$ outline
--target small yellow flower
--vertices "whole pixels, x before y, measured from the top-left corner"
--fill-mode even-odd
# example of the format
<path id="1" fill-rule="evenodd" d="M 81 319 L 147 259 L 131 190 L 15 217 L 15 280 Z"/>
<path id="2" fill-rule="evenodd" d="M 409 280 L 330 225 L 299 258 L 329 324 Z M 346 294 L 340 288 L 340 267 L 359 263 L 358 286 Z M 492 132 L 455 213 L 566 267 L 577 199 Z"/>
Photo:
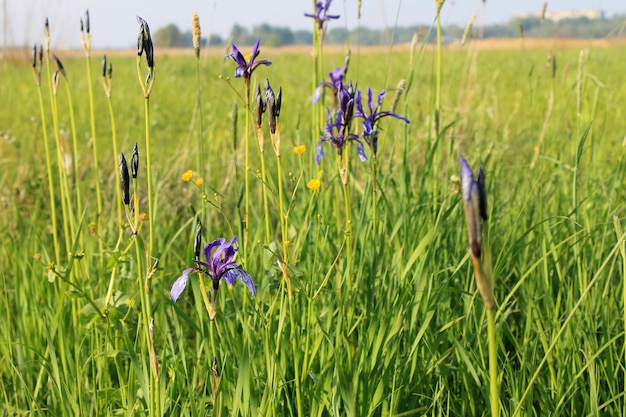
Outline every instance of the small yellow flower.
<path id="1" fill-rule="evenodd" d="M 310 190 L 315 191 L 319 190 L 321 186 L 321 183 L 319 179 L 311 179 L 306 185 Z"/>
<path id="2" fill-rule="evenodd" d="M 95 236 L 96 234 L 96 224 L 95 222 L 91 222 L 88 224 L 88 228 L 91 236 Z"/>
<path id="3" fill-rule="evenodd" d="M 293 148 L 294 153 L 298 155 L 301 155 L 305 153 L 306 151 L 306 146 L 304 145 L 298 145 Z"/>
<path id="4" fill-rule="evenodd" d="M 188 181 L 192 178 L 193 174 L 192 170 L 188 170 L 181 175 L 181 179 L 184 181 Z"/>
<path id="5" fill-rule="evenodd" d="M 539 146 L 535 146 L 534 149 L 535 153 L 539 153 L 540 149 Z"/>
<path id="6" fill-rule="evenodd" d="M 197 178 L 195 182 L 195 184 L 199 186 L 203 185 L 204 181 L 203 178 Z"/>
<path id="7" fill-rule="evenodd" d="M 39 253 L 35 253 L 33 257 L 35 261 L 40 261 L 41 258 L 41 254 Z"/>
<path id="8" fill-rule="evenodd" d="M 148 219 L 148 217 L 146 213 L 144 212 L 142 213 L 140 213 L 138 219 L 139 217 L 139 220 L 143 222 L 143 221 L 147 221 Z"/>

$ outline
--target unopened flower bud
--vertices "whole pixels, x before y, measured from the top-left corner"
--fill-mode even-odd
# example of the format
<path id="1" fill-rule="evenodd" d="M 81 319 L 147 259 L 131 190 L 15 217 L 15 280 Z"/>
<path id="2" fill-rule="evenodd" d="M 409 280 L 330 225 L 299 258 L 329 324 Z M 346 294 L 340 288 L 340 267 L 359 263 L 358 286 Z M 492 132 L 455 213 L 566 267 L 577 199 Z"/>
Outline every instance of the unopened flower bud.
<path id="1" fill-rule="evenodd" d="M 102 63 L 102 76 L 103 78 L 106 77 L 107 62 L 107 58 L 105 53 L 103 56 Z"/>
<path id="2" fill-rule="evenodd" d="M 54 54 L 53 53 L 53 57 L 56 63 L 58 72 L 67 80 L 67 77 L 64 68 L 60 59 Z"/>
<path id="3" fill-rule="evenodd" d="M 198 223 L 196 227 L 196 231 L 194 241 L 194 256 L 197 261 L 200 257 L 201 246 L 202 238 L 202 224 L 199 220 Z"/>
<path id="4" fill-rule="evenodd" d="M 120 186 L 122 194 L 122 200 L 125 205 L 130 205 L 129 174 L 127 164 L 124 154 L 120 153 L 119 159 L 120 181 Z"/>
<path id="5" fill-rule="evenodd" d="M 85 30 L 87 34 L 90 34 L 90 23 L 89 10 L 87 9 L 85 13 Z"/>
<path id="6" fill-rule="evenodd" d="M 266 103 L 264 103 L 261 94 L 260 86 L 258 83 L 255 94 L 255 118 L 256 128 L 260 128 L 262 124 L 262 116 L 266 109 Z"/>
<path id="7" fill-rule="evenodd" d="M 139 161 L 138 150 L 138 146 L 136 142 L 135 144 L 132 151 L 131 160 L 131 174 L 133 179 L 136 179 L 137 177 Z"/>

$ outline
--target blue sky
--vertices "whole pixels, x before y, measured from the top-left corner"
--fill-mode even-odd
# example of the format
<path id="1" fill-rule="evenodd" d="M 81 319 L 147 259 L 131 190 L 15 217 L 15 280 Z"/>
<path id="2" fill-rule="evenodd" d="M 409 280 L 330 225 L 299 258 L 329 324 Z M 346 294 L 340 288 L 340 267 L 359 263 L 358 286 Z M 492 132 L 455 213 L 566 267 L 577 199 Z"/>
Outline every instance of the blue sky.
<path id="1" fill-rule="evenodd" d="M 87 8 L 90 12 L 94 48 L 111 47 L 121 48 L 134 46 L 138 28 L 134 15 L 140 15 L 149 22 L 152 31 L 174 22 L 183 31 L 190 28 L 191 15 L 194 10 L 199 12 L 203 34 L 214 33 L 227 37 L 233 25 L 238 24 L 248 28 L 263 23 L 295 29 L 311 29 L 311 20 L 302 15 L 313 10 L 313 0 L 0 0 L 0 45 L 29 45 L 42 39 L 44 19 L 49 16 L 53 45 L 60 48 L 80 46 L 79 33 L 79 19 Z M 478 0 L 447 0 L 442 10 L 443 24 L 454 23 L 464 26 L 472 16 L 477 15 L 477 24 L 486 24 L 507 21 L 514 13 L 540 11 L 544 0 Z M 373 28 L 382 28 L 397 25 L 404 26 L 423 23 L 432 23 L 435 0 L 362 0 L 361 24 Z M 601 8 L 609 17 L 617 13 L 626 14 L 626 0 L 553 0 L 548 2 L 548 10 L 563 10 L 587 8 Z M 341 15 L 341 19 L 331 24 L 351 28 L 357 27 L 357 0 L 334 0 L 331 6 L 331 13 Z"/>

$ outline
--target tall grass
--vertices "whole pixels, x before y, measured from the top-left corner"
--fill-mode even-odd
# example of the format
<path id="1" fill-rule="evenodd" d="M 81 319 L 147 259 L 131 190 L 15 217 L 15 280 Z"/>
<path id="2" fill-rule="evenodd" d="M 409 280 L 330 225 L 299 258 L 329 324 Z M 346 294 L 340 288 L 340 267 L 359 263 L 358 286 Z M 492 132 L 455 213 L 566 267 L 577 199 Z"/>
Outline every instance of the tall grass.
<path id="1" fill-rule="evenodd" d="M 221 415 L 277 416 L 292 415 L 487 415 L 490 411 L 488 326 L 495 325 L 500 414 L 505 415 L 621 415 L 626 405 L 624 394 L 624 145 L 626 88 L 620 66 L 626 54 L 622 46 L 584 48 L 584 71 L 578 75 L 580 48 L 551 45 L 500 50 L 479 49 L 470 41 L 465 48 L 441 46 L 440 130 L 434 134 L 438 52 L 424 44 L 381 52 L 360 47 L 358 69 L 349 77 L 377 91 L 406 79 L 406 88 L 393 108 L 412 124 L 385 119 L 380 122 L 376 181 L 378 204 L 372 204 L 372 168 L 350 155 L 347 197 L 329 145 L 322 176 L 314 162 L 317 112 L 310 109 L 311 49 L 296 52 L 264 47 L 262 56 L 274 62 L 252 75 L 253 86 L 268 77 L 283 90 L 276 164 L 267 162 L 265 181 L 250 181 L 249 230 L 250 253 L 245 268 L 255 280 L 258 294 L 250 298 L 244 285 L 222 285 L 215 320 L 210 320 L 205 304 L 207 281 L 191 276 L 189 296 L 172 303 L 169 290 L 183 269 L 193 264 L 195 226 L 201 216 L 204 241 L 231 236 L 244 201 L 234 177 L 246 164 L 245 153 L 232 147 L 234 93 L 222 79 L 232 74 L 233 62 L 223 60 L 223 50 L 203 49 L 207 62 L 199 79 L 196 55 L 156 53 L 160 78 L 147 115 L 148 99 L 138 92 L 135 57 L 115 55 L 115 101 L 94 94 L 94 114 L 104 114 L 111 102 L 116 118 L 95 117 L 95 128 L 101 137 L 118 131 L 119 149 L 127 154 L 139 137 L 146 136 L 152 150 L 139 149 L 139 176 L 131 181 L 132 204 L 120 239 L 117 210 L 102 210 L 102 235 L 87 225 L 97 220 L 96 171 L 80 166 L 81 181 L 65 181 L 60 131 L 71 124 L 69 107 L 73 107 L 79 156 L 91 151 L 82 139 L 92 132 L 88 89 L 83 59 L 60 56 L 72 82 L 67 84 L 74 104 L 43 95 L 29 73 L 27 57 L 5 62 L 0 93 L 3 102 L 20 102 L 0 115 L 0 208 L 0 281 L 2 288 L 0 351 L 1 409 L 8 415 Z M 482 161 L 486 172 L 490 228 L 482 238 L 491 249 L 496 303 L 490 323 L 475 284 L 458 181 L 460 153 L 472 161 Z M 101 148 L 99 176 L 104 197 L 119 187 L 112 149 Z M 206 166 L 205 189 L 180 179 L 182 173 L 198 162 Z M 204 142 L 186 133 L 201 91 L 202 110 L 196 117 Z M 348 51 L 323 48 L 324 62 L 341 62 Z M 150 193 L 154 195 L 149 214 L 152 234 L 141 224 Z M 348 257 L 344 212 L 351 214 L 351 253 Z M 79 186 L 85 215 L 67 203 L 75 200 Z M 545 69 L 545 58 L 550 48 L 559 65 Z M 259 171 L 261 159 L 249 158 L 251 173 Z M 314 192 L 304 185 L 319 178 L 322 186 Z M 42 68 L 42 91 L 52 78 Z M 308 148 L 302 156 L 291 151 L 302 143 Z M 264 124 L 261 129 L 275 144 L 277 139 Z M 103 259 L 94 257 L 101 239 Z M 265 189 L 269 210 L 262 204 Z"/>

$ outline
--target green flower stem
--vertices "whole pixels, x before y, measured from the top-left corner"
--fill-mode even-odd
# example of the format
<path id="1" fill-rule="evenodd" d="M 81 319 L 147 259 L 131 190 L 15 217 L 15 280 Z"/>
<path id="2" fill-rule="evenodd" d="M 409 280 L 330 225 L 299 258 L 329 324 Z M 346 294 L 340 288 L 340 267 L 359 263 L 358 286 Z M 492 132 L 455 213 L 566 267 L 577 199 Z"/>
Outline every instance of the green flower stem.
<path id="1" fill-rule="evenodd" d="M 371 183 L 372 191 L 371 195 L 372 199 L 372 227 L 374 239 L 377 239 L 378 218 L 377 207 L 377 159 L 374 153 L 371 160 L 371 177 L 372 185 Z"/>
<path id="2" fill-rule="evenodd" d="M 92 148 L 94 161 L 93 165 L 94 169 L 96 190 L 97 213 L 96 228 L 96 234 L 101 237 L 102 233 L 102 224 L 103 206 L 101 189 L 100 185 L 99 168 L 99 163 L 96 131 L 92 76 L 90 57 L 90 47 L 85 49 L 86 55 L 86 62 L 88 82 L 88 88 L 90 111 L 90 118 L 91 132 L 93 144 Z M 103 239 L 99 238 L 98 243 L 101 267 L 104 265 L 104 252 Z M 89 46 L 91 43 L 89 40 Z"/>
<path id="3" fill-rule="evenodd" d="M 114 157 L 114 163 L 113 167 L 117 165 L 117 160 L 119 153 L 117 142 L 116 129 L 116 124 L 114 112 L 111 95 L 107 93 L 107 100 L 110 119 L 112 140 L 113 153 Z M 119 169 L 114 169 L 115 174 L 116 186 L 114 187 L 116 191 L 116 201 L 118 221 L 118 226 L 120 229 L 120 235 L 122 228 L 123 222 L 121 190 L 119 186 L 120 182 L 120 176 Z"/>
<path id="4" fill-rule="evenodd" d="M 49 192 L 50 203 L 51 223 L 55 257 L 55 261 L 58 265 L 60 261 L 60 246 L 57 228 L 56 203 L 54 196 L 54 188 L 52 168 L 49 145 L 49 140 L 46 121 L 42 89 L 41 90 L 41 85 L 38 81 L 37 86 L 41 118 L 44 147 L 44 151 L 46 162 L 47 175 Z"/>
<path id="5" fill-rule="evenodd" d="M 76 194 L 77 212 L 79 216 L 82 215 L 83 210 L 82 203 L 80 187 L 80 177 L 78 163 L 79 160 L 78 153 L 77 139 L 73 104 L 70 90 L 69 83 L 65 82 L 66 89 L 66 93 L 68 101 L 70 120 L 72 136 L 73 158 L 73 164 L 75 180 L 74 185 L 74 190 Z M 81 233 L 81 241 L 83 240 Z"/>
<path id="6" fill-rule="evenodd" d="M 244 153 L 244 163 L 245 167 L 244 178 L 244 205 L 243 226 L 243 263 L 244 267 L 247 267 L 248 254 L 249 248 L 248 249 L 249 209 L 249 173 L 250 169 L 249 160 L 249 127 L 250 119 L 249 115 L 251 110 L 250 107 L 250 83 L 249 79 L 245 79 L 245 86 L 246 116 L 245 128 Z"/>
<path id="7" fill-rule="evenodd" d="M 301 395 L 301 388 L 300 365 L 299 366 L 300 356 L 298 346 L 299 344 L 296 335 L 296 327 L 293 306 L 293 295 L 291 285 L 288 283 L 288 301 L 289 305 L 290 327 L 291 342 L 292 346 L 294 367 L 294 373 L 296 396 L 296 402 L 298 413 L 296 414 L 300 416 L 304 415 L 303 411 Z M 286 265 L 282 267 L 286 270 Z"/>
<path id="8" fill-rule="evenodd" d="M 442 70 L 442 36 L 440 15 L 440 11 L 438 9 L 436 16 L 437 42 L 437 67 L 436 78 L 435 101 L 435 131 L 437 136 L 439 135 L 440 131 L 441 96 Z"/>
<path id="9" fill-rule="evenodd" d="M 261 162 L 261 173 L 262 191 L 264 211 L 265 223 L 265 230 L 266 242 L 268 245 L 271 241 L 270 222 L 269 210 L 268 205 L 267 186 L 268 188 L 266 169 L 265 165 L 264 142 L 264 136 L 263 132 L 262 127 L 257 127 L 256 130 L 257 140 L 257 144 L 258 144 Z"/>
<path id="10" fill-rule="evenodd" d="M 495 316 L 494 309 L 487 309 L 488 329 L 489 368 L 490 380 L 490 395 L 491 413 L 493 417 L 499 416 L 499 405 L 498 382 L 498 375 L 497 352 L 495 322 L 494 314 Z"/>
<path id="11" fill-rule="evenodd" d="M 205 157 L 203 143 L 203 117 L 201 99 L 202 95 L 201 80 L 201 68 L 199 54 L 197 55 L 197 95 L 196 104 L 198 111 L 198 133 L 197 137 L 198 139 L 197 144 L 198 148 L 197 157 L 198 170 L 201 177 L 206 181 L 205 161 Z M 205 185 L 203 181 L 203 184 L 199 186 L 201 190 L 202 200 L 202 214 L 204 214 L 205 205 L 206 203 L 204 196 L 205 196 Z"/>
<path id="12" fill-rule="evenodd" d="M 70 219 L 68 203 L 69 198 L 68 193 L 67 177 L 66 177 L 64 168 L 65 164 L 62 152 L 61 140 L 59 130 L 58 112 L 56 92 L 52 96 L 52 113 L 54 132 L 57 154 L 57 167 L 60 186 L 61 196 L 64 235 L 65 237 L 66 256 L 69 256 L 71 249 L 71 236 L 73 235 L 70 231 L 69 225 Z"/>
<path id="13" fill-rule="evenodd" d="M 149 97 L 145 97 L 144 100 L 145 124 L 145 132 L 146 154 L 147 177 L 148 197 L 148 206 L 149 204 L 148 213 L 149 235 L 149 240 L 148 253 L 153 254 L 154 237 L 153 228 L 154 216 L 153 195 L 152 178 L 151 151 L 150 142 L 151 144 L 150 135 L 150 116 Z"/>

